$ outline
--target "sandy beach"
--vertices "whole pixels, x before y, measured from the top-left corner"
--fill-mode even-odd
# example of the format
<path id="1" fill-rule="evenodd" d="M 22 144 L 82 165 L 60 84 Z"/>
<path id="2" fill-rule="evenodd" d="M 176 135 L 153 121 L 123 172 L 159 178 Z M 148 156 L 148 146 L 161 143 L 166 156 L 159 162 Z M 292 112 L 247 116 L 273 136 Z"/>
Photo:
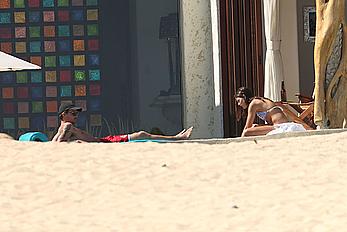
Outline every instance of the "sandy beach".
<path id="1" fill-rule="evenodd" d="M 213 145 L 194 143 L 171 143 L 85 144 L 29 143 L 12 141 L 0 136 L 1 155 L 0 183 L 0 231 L 36 232 L 41 231 L 108 231 L 112 232 L 135 231 L 149 232 L 188 231 L 192 232 L 209 231 L 275 231 L 345 231 L 347 227 L 347 132 L 335 134 L 241 142 Z"/>

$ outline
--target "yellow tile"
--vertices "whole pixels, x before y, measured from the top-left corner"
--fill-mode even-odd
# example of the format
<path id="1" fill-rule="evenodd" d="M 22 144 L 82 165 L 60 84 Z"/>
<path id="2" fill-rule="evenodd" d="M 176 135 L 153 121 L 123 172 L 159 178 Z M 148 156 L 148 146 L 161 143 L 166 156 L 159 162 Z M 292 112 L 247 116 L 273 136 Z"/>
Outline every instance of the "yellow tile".
<path id="1" fill-rule="evenodd" d="M 26 42 L 16 42 L 15 45 L 16 49 L 16 53 L 26 53 Z"/>
<path id="2" fill-rule="evenodd" d="M 85 56 L 83 55 L 74 55 L 74 65 L 77 66 L 85 66 Z"/>
<path id="3" fill-rule="evenodd" d="M 87 10 L 87 20 L 91 21 L 94 20 L 98 20 L 98 11 L 97 9 L 93 9 L 91 10 Z"/>
<path id="4" fill-rule="evenodd" d="M 15 23 L 25 23 L 25 12 L 14 12 L 14 17 Z"/>

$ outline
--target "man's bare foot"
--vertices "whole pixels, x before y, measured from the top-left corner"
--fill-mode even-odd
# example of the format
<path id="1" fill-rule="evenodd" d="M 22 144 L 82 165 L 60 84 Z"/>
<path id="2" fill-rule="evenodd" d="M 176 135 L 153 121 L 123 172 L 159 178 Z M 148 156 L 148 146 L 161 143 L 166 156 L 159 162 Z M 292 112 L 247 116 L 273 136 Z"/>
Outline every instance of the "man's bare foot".
<path id="1" fill-rule="evenodd" d="M 191 127 L 187 129 L 184 129 L 179 133 L 175 136 L 176 138 L 182 140 L 180 139 L 184 140 L 182 139 L 188 139 L 191 135 L 193 128 L 194 127 Z"/>

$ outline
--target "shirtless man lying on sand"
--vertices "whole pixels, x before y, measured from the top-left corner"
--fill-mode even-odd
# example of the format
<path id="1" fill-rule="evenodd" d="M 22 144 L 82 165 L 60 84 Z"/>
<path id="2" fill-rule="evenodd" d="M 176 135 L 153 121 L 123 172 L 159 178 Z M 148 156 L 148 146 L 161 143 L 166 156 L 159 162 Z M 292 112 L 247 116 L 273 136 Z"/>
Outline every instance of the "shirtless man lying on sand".
<path id="1" fill-rule="evenodd" d="M 62 104 L 59 108 L 59 117 L 61 122 L 57 132 L 51 141 L 62 142 L 69 142 L 73 141 L 78 142 L 127 142 L 131 140 L 145 139 L 168 140 L 181 140 L 188 139 L 192 132 L 192 127 L 185 129 L 176 135 L 172 136 L 158 135 L 151 134 L 145 131 L 141 131 L 129 134 L 123 135 L 112 135 L 102 138 L 97 138 L 86 132 L 74 126 L 77 121 L 79 112 L 83 109 L 72 104 Z"/>

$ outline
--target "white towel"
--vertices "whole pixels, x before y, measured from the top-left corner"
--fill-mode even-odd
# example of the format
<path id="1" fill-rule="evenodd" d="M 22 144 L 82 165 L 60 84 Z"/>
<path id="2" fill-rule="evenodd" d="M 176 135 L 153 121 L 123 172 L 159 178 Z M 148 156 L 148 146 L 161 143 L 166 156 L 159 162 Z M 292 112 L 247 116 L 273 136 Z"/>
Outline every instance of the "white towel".
<path id="1" fill-rule="evenodd" d="M 274 127 L 275 129 L 266 134 L 269 135 L 271 135 L 276 134 L 288 132 L 302 131 L 306 131 L 306 130 L 303 126 L 303 125 L 297 123 L 291 122 L 287 122 L 289 123 L 283 123 L 274 125 Z"/>

